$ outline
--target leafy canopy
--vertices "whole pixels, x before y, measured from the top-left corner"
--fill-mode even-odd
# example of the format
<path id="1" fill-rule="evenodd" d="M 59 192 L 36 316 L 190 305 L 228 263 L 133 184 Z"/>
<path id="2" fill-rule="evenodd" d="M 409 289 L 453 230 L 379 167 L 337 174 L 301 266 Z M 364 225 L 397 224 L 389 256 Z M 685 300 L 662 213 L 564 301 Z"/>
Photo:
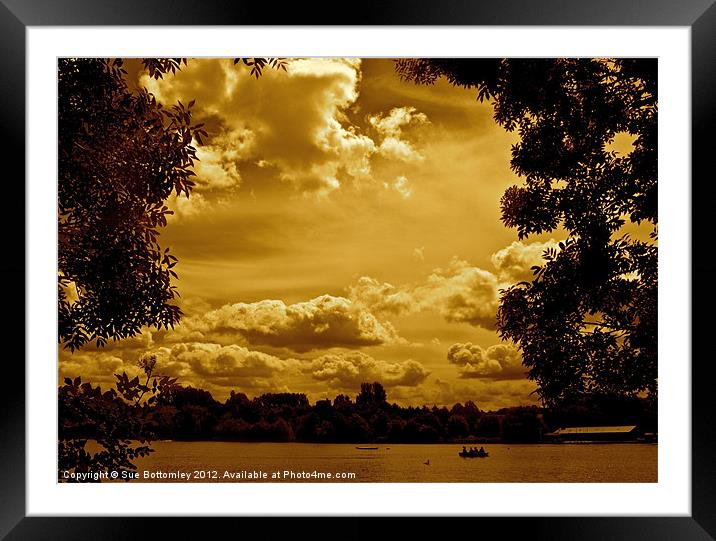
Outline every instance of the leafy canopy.
<path id="1" fill-rule="evenodd" d="M 178 294 L 172 280 L 177 258 L 159 245 L 159 232 L 172 212 L 165 205 L 170 194 L 189 197 L 193 187 L 193 166 L 197 159 L 194 140 L 200 144 L 207 135 L 202 124 L 191 124 L 194 100 L 165 107 L 147 90 L 129 88 L 122 59 L 67 58 L 59 60 L 58 71 L 59 94 L 58 115 L 59 128 L 58 229 L 58 313 L 59 341 L 72 351 L 92 341 L 101 347 L 110 339 L 123 339 L 140 333 L 143 326 L 174 327 L 182 313 L 175 301 Z M 141 61 L 149 76 L 157 79 L 175 73 L 188 63 L 186 58 L 148 58 Z M 266 66 L 286 70 L 283 59 L 241 59 L 257 79 Z"/>
<path id="2" fill-rule="evenodd" d="M 115 387 L 104 392 L 88 382 L 82 382 L 79 376 L 75 379 L 65 378 L 64 385 L 58 388 L 58 481 L 63 482 L 78 482 L 76 477 L 65 477 L 65 473 L 76 474 L 108 473 L 123 470 L 137 470 L 134 461 L 155 451 L 150 447 L 154 434 L 150 426 L 156 405 L 167 396 L 176 393 L 176 379 L 156 374 L 156 357 L 150 356 L 139 360 L 139 367 L 143 370 L 144 382 L 137 376 L 130 379 L 125 372 L 115 375 L 116 380 Z M 91 477 L 86 481 L 95 482 L 100 480 Z M 94 440 L 94 445 L 87 445 L 89 439 Z"/>
<path id="3" fill-rule="evenodd" d="M 477 99 L 493 102 L 495 120 L 507 130 L 519 133 L 519 142 L 512 147 L 511 168 L 523 182 L 508 189 L 500 200 L 504 225 L 516 228 L 520 239 L 561 229 L 567 233 L 566 241 L 544 253 L 544 264 L 533 268 L 534 280 L 513 285 L 502 292 L 497 321 L 501 336 L 520 345 L 529 377 L 537 382 L 539 395 L 548 403 L 593 393 L 634 395 L 646 392 L 655 397 L 657 386 L 657 68 L 656 59 L 421 59 L 396 61 L 396 71 L 403 79 L 430 85 L 443 76 L 453 85 L 477 89 Z M 653 228 L 649 241 L 634 240 L 622 232 L 626 222 L 651 224 Z M 620 155 L 609 147 L 617 134 L 627 134 L 634 140 L 630 154 Z"/>

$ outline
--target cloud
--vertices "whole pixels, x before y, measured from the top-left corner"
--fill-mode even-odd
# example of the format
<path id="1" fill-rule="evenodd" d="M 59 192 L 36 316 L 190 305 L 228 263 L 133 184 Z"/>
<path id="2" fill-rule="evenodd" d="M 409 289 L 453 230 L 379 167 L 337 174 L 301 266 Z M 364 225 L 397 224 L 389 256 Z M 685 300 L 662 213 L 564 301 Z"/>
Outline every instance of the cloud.
<path id="1" fill-rule="evenodd" d="M 530 280 L 532 276 L 531 266 L 543 263 L 542 254 L 546 248 L 557 246 L 557 241 L 551 240 L 544 242 L 525 243 L 515 242 L 491 255 L 491 260 L 496 270 L 490 271 L 474 266 L 455 256 L 446 267 L 434 269 L 424 280 L 402 285 L 395 285 L 366 276 L 360 277 L 356 283 L 347 288 L 348 297 L 355 303 L 379 315 L 401 316 L 424 311 L 433 311 L 439 313 L 448 322 L 465 323 L 490 330 L 495 329 L 497 308 L 499 304 L 500 290 L 522 280 Z M 424 259 L 423 247 L 414 251 L 416 259 Z"/>
<path id="2" fill-rule="evenodd" d="M 368 116 L 368 121 L 383 138 L 377 150 L 381 155 L 389 159 L 407 162 L 423 160 L 423 156 L 408 140 L 404 139 L 403 127 L 425 124 L 430 122 L 425 114 L 417 112 L 414 107 L 397 107 L 390 110 L 386 116 L 381 113 Z"/>
<path id="3" fill-rule="evenodd" d="M 217 135 L 211 140 L 211 144 L 199 145 L 194 141 L 197 150 L 196 154 L 198 159 L 195 163 L 194 169 L 196 185 L 193 192 L 219 189 L 226 189 L 240 186 L 241 177 L 237 164 L 246 157 L 250 156 L 255 145 L 255 135 L 248 129 L 236 129 L 231 131 L 225 131 Z"/>
<path id="4" fill-rule="evenodd" d="M 447 354 L 448 362 L 457 366 L 461 378 L 483 378 L 497 380 L 524 379 L 526 370 L 522 365 L 522 358 L 518 349 L 511 345 L 499 344 L 491 346 L 486 349 L 468 342 L 455 344 L 450 347 Z"/>
<path id="5" fill-rule="evenodd" d="M 505 406 L 530 405 L 538 403 L 539 399 L 536 394 L 532 394 L 536 387 L 534 383 L 526 379 L 516 380 L 499 380 L 463 379 L 454 382 L 439 378 L 436 378 L 429 383 L 416 387 L 397 387 L 389 392 L 389 399 L 404 403 L 433 404 L 450 407 L 458 402 L 463 403 L 473 401 L 480 409 L 485 411 L 496 410 Z"/>
<path id="6" fill-rule="evenodd" d="M 168 222 L 179 219 L 190 219 L 198 216 L 210 206 L 206 198 L 199 192 L 193 191 L 188 198 L 183 194 L 177 196 L 174 192 L 170 195 L 165 204 L 174 214 L 168 216 Z"/>
<path id="7" fill-rule="evenodd" d="M 236 345 L 224 346 L 212 343 L 191 343 L 189 344 L 179 344 L 171 348 L 168 353 L 169 360 L 176 364 L 169 369 L 177 375 L 186 375 L 186 371 L 181 368 L 188 368 L 195 374 L 204 378 L 244 378 L 248 377 L 271 378 L 277 372 L 288 368 L 288 362 L 268 354 L 256 351 L 252 351 L 244 347 Z M 171 366 L 165 361 L 164 366 Z"/>
<path id="8" fill-rule="evenodd" d="M 325 381 L 338 388 L 345 389 L 357 389 L 362 382 L 369 382 L 378 381 L 387 387 L 404 386 L 416 386 L 424 382 L 430 373 L 421 363 L 411 360 L 393 363 L 375 359 L 368 355 L 361 352 L 342 352 L 323 355 L 313 360 L 310 368 L 312 377 L 318 380 Z"/>
<path id="9" fill-rule="evenodd" d="M 422 282 L 397 287 L 387 283 L 382 283 L 370 277 L 361 277 L 356 284 L 348 288 L 348 296 L 358 304 L 379 314 L 402 315 L 430 310 L 438 312 L 446 321 L 465 323 L 490 329 L 494 328 L 495 318 L 499 296 L 499 284 L 496 276 L 488 271 L 472 266 L 463 260 L 453 259 L 448 267 L 436 269 Z"/>
<path id="10" fill-rule="evenodd" d="M 386 189 L 394 189 L 404 199 L 408 199 L 412 194 L 413 190 L 409 185 L 409 180 L 403 175 L 399 176 L 391 183 L 386 182 L 385 185 Z"/>
<path id="11" fill-rule="evenodd" d="M 398 288 L 387 282 L 382 283 L 371 277 L 363 276 L 358 279 L 357 283 L 348 287 L 347 290 L 349 298 L 356 304 L 372 311 L 378 314 L 401 315 L 415 310 L 415 299 L 409 287 Z"/>
<path id="12" fill-rule="evenodd" d="M 356 395 L 361 382 L 380 381 L 388 390 L 388 401 L 406 404 L 428 404 L 451 405 L 458 401 L 474 400 L 483 410 L 524 403 L 535 403 L 536 397 L 528 395 L 536 387 L 526 379 L 461 379 L 455 382 L 445 381 L 439 378 L 429 379 L 431 372 L 420 363 L 412 360 L 390 362 L 376 359 L 361 352 L 333 352 L 310 359 L 282 358 L 236 345 L 225 346 L 212 343 L 187 342 L 168 346 L 155 347 L 147 351 L 126 352 L 118 355 L 94 351 L 60 355 L 60 384 L 64 377 L 74 378 L 81 373 L 83 380 L 106 389 L 112 387 L 115 381 L 113 374 L 126 371 L 131 378 L 142 373 L 136 362 L 141 353 L 153 353 L 158 357 L 157 373 L 178 378 L 181 385 L 198 387 L 210 391 L 216 400 L 224 400 L 232 389 L 255 396 L 268 392 L 306 392 L 311 401 L 326 397 L 331 398 L 341 392 Z"/>
<path id="13" fill-rule="evenodd" d="M 83 381 L 89 381 L 96 385 L 101 384 L 103 388 L 109 388 L 116 380 L 113 374 L 125 371 L 131 378 L 143 372 L 136 363 L 142 354 L 156 347 L 155 332 L 144 326 L 141 333 L 134 336 L 120 340 L 109 340 L 105 346 L 100 349 L 91 344 L 82 349 L 72 352 L 61 347 L 58 352 L 58 369 L 61 385 L 64 377 L 69 377 L 73 378 L 80 375 Z"/>
<path id="14" fill-rule="evenodd" d="M 259 344 L 286 348 L 301 352 L 316 349 L 335 347 L 360 347 L 395 342 L 400 340 L 393 326 L 388 322 L 381 322 L 369 311 L 346 298 L 324 295 L 304 302 L 287 305 L 281 300 L 264 300 L 259 302 L 229 304 L 201 315 L 186 318 L 173 336 L 167 335 L 168 339 L 183 341 L 190 340 L 234 343 L 241 339 L 251 344 Z"/>
<path id="15" fill-rule="evenodd" d="M 127 372 L 130 378 L 143 373 L 136 361 L 143 354 L 154 354 L 157 359 L 156 373 L 178 378 L 180 384 L 209 390 L 217 400 L 224 400 L 232 388 L 253 396 L 268 392 L 306 392 L 314 400 L 342 392 L 357 393 L 361 383 L 379 381 L 387 388 L 420 386 L 431 373 L 422 364 L 414 360 L 388 362 L 357 351 L 334 351 L 311 359 L 283 358 L 235 344 L 224 345 L 204 342 L 184 342 L 128 351 L 118 355 L 95 352 L 68 354 L 60 357 L 60 377 L 75 377 L 81 373 L 84 380 L 107 389 L 115 383 L 114 373 Z"/>
<path id="16" fill-rule="evenodd" d="M 136 364 L 141 355 L 152 354 L 157 357 L 156 374 L 176 377 L 181 385 L 199 387 L 209 391 L 218 399 L 224 399 L 232 387 L 255 395 L 267 392 L 294 392 L 305 387 L 306 377 L 302 371 L 307 362 L 291 358 L 284 359 L 265 353 L 234 344 L 224 345 L 213 343 L 187 342 L 147 348 L 142 348 L 138 342 L 124 352 L 110 353 L 92 351 L 60 354 L 59 371 L 60 378 L 82 376 L 83 381 L 89 381 L 106 389 L 112 387 L 116 380 L 114 373 L 126 372 L 130 378 L 138 375 L 142 377 L 142 369 Z"/>
<path id="17" fill-rule="evenodd" d="M 390 110 L 387 115 L 380 114 L 374 115 L 368 117 L 369 123 L 374 126 L 377 131 L 386 136 L 391 136 L 398 137 L 402 135 L 402 128 L 412 123 L 421 124 L 427 123 L 428 119 L 425 114 L 417 112 L 414 107 L 397 107 Z"/>
<path id="18" fill-rule="evenodd" d="M 495 275 L 490 272 L 470 265 L 465 261 L 455 258 L 446 269 L 436 269 L 428 278 L 426 283 L 417 289 L 417 294 L 423 307 L 436 307 L 440 314 L 449 322 L 462 322 L 490 329 L 495 327 L 495 319 L 499 298 L 499 284 Z"/>
<path id="19" fill-rule="evenodd" d="M 137 365 L 138 356 L 129 361 L 126 353 L 116 352 L 94 351 L 90 350 L 71 353 L 61 349 L 58 360 L 58 368 L 59 384 L 63 386 L 65 376 L 73 379 L 79 375 L 83 382 L 91 382 L 94 386 L 99 385 L 105 390 L 111 388 L 116 381 L 114 374 L 126 372 L 131 378 L 140 374 L 141 370 Z"/>
<path id="20" fill-rule="evenodd" d="M 59 359 L 59 371 L 61 379 L 66 376 L 72 377 L 77 374 L 82 374 L 84 379 L 93 379 L 94 376 L 110 376 L 104 380 L 113 380 L 112 374 L 122 369 L 124 362 L 122 358 L 112 354 L 104 353 L 99 353 L 95 355 L 79 353 Z"/>
<path id="21" fill-rule="evenodd" d="M 545 242 L 536 242 L 525 244 L 519 241 L 515 241 L 510 245 L 492 254 L 491 260 L 498 272 L 500 280 L 511 284 L 521 281 L 530 281 L 533 277 L 532 266 L 545 264 L 542 255 L 545 250 L 557 246 L 557 241 L 551 239 Z"/>
<path id="22" fill-rule="evenodd" d="M 284 359 L 259 351 L 254 351 L 236 344 L 223 345 L 214 343 L 186 342 L 154 348 L 144 353 L 151 353 L 157 357 L 157 374 L 176 377 L 181 385 L 198 387 L 210 391 L 216 399 L 224 399 L 232 388 L 256 395 L 266 392 L 286 392 L 304 379 L 300 369 L 303 361 L 290 358 Z"/>
<path id="23" fill-rule="evenodd" d="M 251 78 L 241 66 L 234 66 L 230 59 L 191 61 L 176 76 L 157 81 L 144 77 L 141 81 L 164 102 L 196 99 L 197 118 L 207 117 L 215 119 L 212 136 L 204 147 L 199 147 L 200 158 L 208 164 L 198 165 L 200 181 L 212 187 L 238 185 L 240 176 L 237 164 L 244 162 L 269 164 L 277 169 L 277 176 L 306 192 L 327 193 L 337 188 L 349 177 L 361 178 L 370 174 L 370 156 L 377 151 L 375 142 L 347 121 L 347 111 L 355 105 L 359 95 L 361 72 L 360 59 L 310 58 L 289 60 L 286 72 L 267 69 L 258 81 Z"/>

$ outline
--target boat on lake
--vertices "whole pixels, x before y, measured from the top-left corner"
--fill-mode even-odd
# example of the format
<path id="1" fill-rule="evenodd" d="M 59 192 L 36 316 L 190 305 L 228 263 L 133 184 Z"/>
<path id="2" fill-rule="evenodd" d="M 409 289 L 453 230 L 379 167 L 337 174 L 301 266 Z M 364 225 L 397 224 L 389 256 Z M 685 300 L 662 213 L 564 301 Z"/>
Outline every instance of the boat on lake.
<path id="1" fill-rule="evenodd" d="M 356 446 L 356 449 L 363 450 L 376 450 L 379 448 L 376 446 Z"/>
<path id="2" fill-rule="evenodd" d="M 489 456 L 489 453 L 482 448 L 479 450 L 472 449 L 468 450 L 464 449 L 457 454 L 463 458 L 485 458 Z"/>

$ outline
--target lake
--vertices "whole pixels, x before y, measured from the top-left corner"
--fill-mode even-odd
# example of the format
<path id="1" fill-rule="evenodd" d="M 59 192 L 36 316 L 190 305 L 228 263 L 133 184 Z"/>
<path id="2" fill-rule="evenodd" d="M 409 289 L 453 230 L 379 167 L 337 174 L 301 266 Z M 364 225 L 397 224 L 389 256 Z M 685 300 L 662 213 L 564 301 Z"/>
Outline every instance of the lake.
<path id="1" fill-rule="evenodd" d="M 490 456 L 486 458 L 459 458 L 458 453 L 462 446 L 458 444 L 399 444 L 379 445 L 377 450 L 359 450 L 352 444 L 195 442 L 160 441 L 151 443 L 156 452 L 136 461 L 141 482 L 450 482 L 482 483 L 503 482 L 657 482 L 657 444 L 491 444 L 484 446 Z M 154 478 L 144 476 L 154 473 Z"/>

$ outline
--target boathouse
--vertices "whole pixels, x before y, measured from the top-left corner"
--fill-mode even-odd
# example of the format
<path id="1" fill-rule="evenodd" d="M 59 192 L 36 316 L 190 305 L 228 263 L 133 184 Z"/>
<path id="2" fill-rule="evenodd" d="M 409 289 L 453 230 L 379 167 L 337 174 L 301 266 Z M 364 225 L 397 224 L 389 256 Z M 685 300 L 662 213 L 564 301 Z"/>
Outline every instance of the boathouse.
<path id="1" fill-rule="evenodd" d="M 544 434 L 544 441 L 635 441 L 642 435 L 635 425 L 627 425 L 625 426 L 604 426 L 582 427 L 573 427 L 561 428 L 549 433 Z"/>

